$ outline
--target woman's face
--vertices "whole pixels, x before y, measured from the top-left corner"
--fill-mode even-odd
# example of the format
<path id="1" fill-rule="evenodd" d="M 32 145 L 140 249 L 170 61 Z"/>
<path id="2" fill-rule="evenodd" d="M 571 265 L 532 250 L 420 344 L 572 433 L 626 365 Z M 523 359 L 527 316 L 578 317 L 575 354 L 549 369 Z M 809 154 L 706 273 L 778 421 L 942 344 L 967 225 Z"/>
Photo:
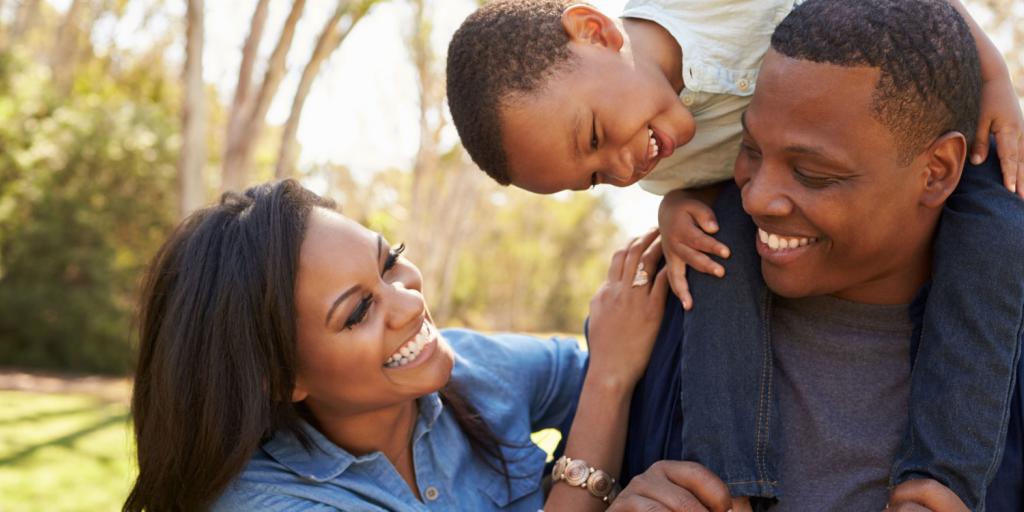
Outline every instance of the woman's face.
<path id="1" fill-rule="evenodd" d="M 379 235 L 336 212 L 315 207 L 309 215 L 304 241 L 301 247 L 295 288 L 298 363 L 293 401 L 304 400 L 314 414 L 334 416 L 365 412 L 398 404 L 436 391 L 448 383 L 453 363 L 453 352 L 434 327 L 421 292 L 421 276 L 417 268 L 402 257 Z"/>

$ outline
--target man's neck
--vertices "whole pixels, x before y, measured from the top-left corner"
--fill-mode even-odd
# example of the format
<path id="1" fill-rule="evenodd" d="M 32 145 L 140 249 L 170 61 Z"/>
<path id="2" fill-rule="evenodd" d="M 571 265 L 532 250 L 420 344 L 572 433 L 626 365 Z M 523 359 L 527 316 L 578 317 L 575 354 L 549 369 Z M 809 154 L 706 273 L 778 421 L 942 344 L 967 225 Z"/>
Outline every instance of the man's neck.
<path id="1" fill-rule="evenodd" d="M 631 53 L 635 62 L 639 65 L 648 65 L 656 67 L 670 83 L 677 93 L 681 92 L 685 85 L 682 70 L 682 62 L 683 56 L 681 47 L 672 35 L 660 25 L 652 21 L 630 18 L 619 19 L 625 38 L 626 46 L 623 50 Z"/>

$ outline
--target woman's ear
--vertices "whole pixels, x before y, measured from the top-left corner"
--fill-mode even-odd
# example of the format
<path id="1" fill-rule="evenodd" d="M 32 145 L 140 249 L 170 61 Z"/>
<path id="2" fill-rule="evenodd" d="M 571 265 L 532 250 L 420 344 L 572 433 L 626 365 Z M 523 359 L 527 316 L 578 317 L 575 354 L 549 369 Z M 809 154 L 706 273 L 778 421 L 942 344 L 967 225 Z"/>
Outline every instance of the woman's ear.
<path id="1" fill-rule="evenodd" d="M 623 35 L 613 20 L 592 6 L 583 4 L 575 4 L 568 7 L 562 14 L 562 25 L 570 41 L 585 44 L 596 44 L 617 51 L 621 49 L 624 43 Z"/>
<path id="2" fill-rule="evenodd" d="M 292 393 L 292 402 L 299 402 L 306 399 L 308 396 L 308 392 L 305 388 L 300 378 L 296 377 L 295 385 L 294 385 Z"/>
<path id="3" fill-rule="evenodd" d="M 958 132 L 948 132 L 935 140 L 927 150 L 926 173 L 926 181 L 922 190 L 921 203 L 929 208 L 939 208 L 952 193 L 958 185 L 962 173 L 967 152 L 967 144 L 964 135 Z"/>

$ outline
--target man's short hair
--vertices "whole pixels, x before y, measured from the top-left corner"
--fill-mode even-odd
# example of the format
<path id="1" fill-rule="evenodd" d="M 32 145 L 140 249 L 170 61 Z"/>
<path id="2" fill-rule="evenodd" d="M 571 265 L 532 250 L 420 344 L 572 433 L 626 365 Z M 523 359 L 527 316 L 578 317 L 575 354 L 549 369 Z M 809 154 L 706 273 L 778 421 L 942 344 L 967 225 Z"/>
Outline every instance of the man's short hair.
<path id="1" fill-rule="evenodd" d="M 873 93 L 872 116 L 890 130 L 896 142 L 900 160 L 904 166 L 940 135 L 953 130 L 962 133 L 970 144 L 973 139 L 978 119 L 981 81 L 979 59 L 975 43 L 967 24 L 957 11 L 944 0 L 808 0 L 793 10 L 779 25 L 772 36 L 771 47 L 777 52 L 790 58 L 849 67 L 860 66 L 879 68 L 882 74 Z"/>
<path id="2" fill-rule="evenodd" d="M 506 153 L 502 143 L 499 109 L 516 95 L 532 93 L 540 88 L 551 74 L 560 69 L 567 69 L 572 55 L 568 47 L 569 39 L 562 26 L 561 17 L 565 9 L 573 3 L 569 0 L 497 0 L 482 7 L 466 19 L 454 35 L 449 45 L 447 63 L 447 94 L 450 111 L 463 145 L 475 163 L 501 185 L 510 184 Z"/>

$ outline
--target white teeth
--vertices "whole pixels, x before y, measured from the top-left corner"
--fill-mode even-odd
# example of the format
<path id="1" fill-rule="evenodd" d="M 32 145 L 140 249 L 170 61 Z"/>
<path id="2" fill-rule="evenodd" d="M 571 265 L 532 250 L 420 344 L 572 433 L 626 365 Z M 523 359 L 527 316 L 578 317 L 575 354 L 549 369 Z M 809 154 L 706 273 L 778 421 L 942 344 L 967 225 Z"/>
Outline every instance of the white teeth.
<path id="1" fill-rule="evenodd" d="M 648 157 L 651 158 L 657 157 L 660 151 L 660 148 L 654 133 L 653 129 L 649 128 L 648 131 L 648 135 L 649 139 L 648 144 Z"/>
<path id="2" fill-rule="evenodd" d="M 431 335 L 431 329 L 428 322 L 424 321 L 420 331 L 410 340 L 405 343 L 388 358 L 383 365 L 388 368 L 396 368 L 404 365 L 416 359 L 423 348 L 429 342 Z"/>
<path id="3" fill-rule="evenodd" d="M 817 241 L 817 238 L 797 237 L 788 238 L 779 236 L 775 234 L 771 234 L 762 229 L 758 229 L 758 237 L 761 243 L 768 245 L 772 250 L 789 249 L 794 249 L 808 245 Z"/>

